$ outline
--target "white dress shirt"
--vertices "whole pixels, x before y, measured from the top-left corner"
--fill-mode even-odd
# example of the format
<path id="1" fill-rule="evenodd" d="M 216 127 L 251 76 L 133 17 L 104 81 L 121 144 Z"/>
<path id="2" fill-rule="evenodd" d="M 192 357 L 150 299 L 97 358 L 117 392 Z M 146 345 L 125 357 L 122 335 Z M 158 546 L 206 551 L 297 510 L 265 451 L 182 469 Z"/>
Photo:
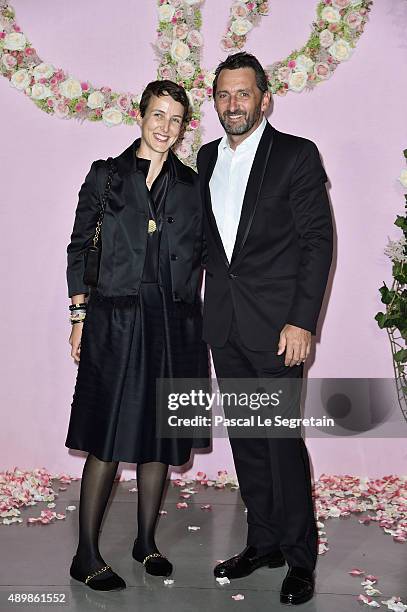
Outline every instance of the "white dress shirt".
<path id="1" fill-rule="evenodd" d="M 233 150 L 230 146 L 226 133 L 219 144 L 217 161 L 209 184 L 213 211 L 226 254 L 230 263 L 232 256 L 246 188 L 257 148 L 267 123 L 265 117 L 255 131 Z"/>

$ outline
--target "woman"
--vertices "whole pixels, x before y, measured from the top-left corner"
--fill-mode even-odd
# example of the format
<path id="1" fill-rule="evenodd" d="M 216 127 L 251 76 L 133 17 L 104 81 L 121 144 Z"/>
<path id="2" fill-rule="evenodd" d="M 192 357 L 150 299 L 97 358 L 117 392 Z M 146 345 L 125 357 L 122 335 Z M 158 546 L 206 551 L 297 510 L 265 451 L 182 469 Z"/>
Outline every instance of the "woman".
<path id="1" fill-rule="evenodd" d="M 71 355 L 79 365 L 66 443 L 69 448 L 88 451 L 82 477 L 79 516 L 79 544 L 70 569 L 71 576 L 98 591 L 125 588 L 125 583 L 102 558 L 98 546 L 99 529 L 120 460 L 137 464 L 138 504 L 138 533 L 133 548 L 133 558 L 142 563 L 150 574 L 168 576 L 173 566 L 159 551 L 155 542 L 155 528 L 169 465 L 181 465 L 188 461 L 192 447 L 207 447 L 209 439 L 156 438 L 156 378 L 200 378 L 208 376 L 208 358 L 206 346 L 201 339 L 201 311 L 199 287 L 201 271 L 202 239 L 202 215 L 197 174 L 181 163 L 170 149 L 179 139 L 187 120 L 189 105 L 185 89 L 170 81 L 154 81 L 147 86 L 140 101 L 140 117 L 141 137 L 109 164 L 101 160 L 93 163 L 80 192 L 73 231 L 68 249 L 67 281 L 71 300 Z M 97 288 L 90 291 L 89 300 L 84 302 L 89 289 L 84 282 L 85 254 L 94 237 L 102 193 L 107 203 L 101 229 L 102 247 Z"/>

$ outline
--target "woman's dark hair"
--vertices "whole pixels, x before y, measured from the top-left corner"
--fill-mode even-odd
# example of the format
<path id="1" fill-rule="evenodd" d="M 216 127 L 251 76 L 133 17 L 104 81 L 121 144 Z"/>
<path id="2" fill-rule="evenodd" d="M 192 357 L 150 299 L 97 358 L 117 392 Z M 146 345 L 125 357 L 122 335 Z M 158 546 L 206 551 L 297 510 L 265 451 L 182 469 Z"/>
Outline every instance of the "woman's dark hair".
<path id="1" fill-rule="evenodd" d="M 213 97 L 215 97 L 217 88 L 217 83 L 220 72 L 225 69 L 232 70 L 242 68 L 252 68 L 255 72 L 257 86 L 263 94 L 268 90 L 268 80 L 264 70 L 260 63 L 254 55 L 246 52 L 240 52 L 228 56 L 225 60 L 218 65 L 215 71 L 215 78 L 213 82 Z"/>
<path id="2" fill-rule="evenodd" d="M 185 90 L 183 87 L 172 81 L 168 80 L 155 80 L 157 81 L 150 82 L 144 90 L 139 104 L 141 117 L 144 117 L 152 95 L 159 97 L 167 95 L 171 96 L 176 101 L 180 103 L 184 107 L 183 122 L 188 121 L 190 109 L 189 100 Z"/>

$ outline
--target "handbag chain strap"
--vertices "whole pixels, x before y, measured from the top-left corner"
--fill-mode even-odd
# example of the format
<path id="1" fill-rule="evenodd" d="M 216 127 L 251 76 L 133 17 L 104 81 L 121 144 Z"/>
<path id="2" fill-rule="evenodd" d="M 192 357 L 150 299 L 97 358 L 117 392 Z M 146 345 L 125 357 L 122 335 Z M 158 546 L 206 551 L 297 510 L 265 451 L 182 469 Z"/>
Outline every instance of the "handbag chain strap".
<path id="1" fill-rule="evenodd" d="M 107 159 L 108 167 L 108 174 L 106 180 L 105 188 L 101 200 L 99 216 L 96 226 L 95 234 L 93 238 L 93 246 L 96 247 L 98 242 L 103 220 L 106 207 L 107 200 L 109 195 L 114 172 L 115 169 L 112 156 Z"/>

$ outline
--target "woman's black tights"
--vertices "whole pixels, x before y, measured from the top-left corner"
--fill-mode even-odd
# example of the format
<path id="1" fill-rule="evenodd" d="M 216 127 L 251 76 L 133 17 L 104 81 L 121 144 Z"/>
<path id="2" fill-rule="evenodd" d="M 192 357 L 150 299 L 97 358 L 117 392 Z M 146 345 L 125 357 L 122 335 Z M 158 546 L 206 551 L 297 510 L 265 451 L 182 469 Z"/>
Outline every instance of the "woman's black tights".
<path id="1" fill-rule="evenodd" d="M 84 465 L 81 484 L 79 516 L 79 539 L 75 563 L 78 570 L 85 575 L 97 570 L 106 564 L 99 551 L 99 533 L 103 517 L 112 488 L 118 465 L 117 461 L 108 462 L 100 460 L 93 455 L 89 454 Z M 138 507 L 138 533 L 135 554 L 142 559 L 149 553 L 158 552 L 154 538 L 155 529 L 169 465 L 158 462 L 149 462 L 137 465 Z M 106 578 L 105 571 L 99 578 Z"/>

